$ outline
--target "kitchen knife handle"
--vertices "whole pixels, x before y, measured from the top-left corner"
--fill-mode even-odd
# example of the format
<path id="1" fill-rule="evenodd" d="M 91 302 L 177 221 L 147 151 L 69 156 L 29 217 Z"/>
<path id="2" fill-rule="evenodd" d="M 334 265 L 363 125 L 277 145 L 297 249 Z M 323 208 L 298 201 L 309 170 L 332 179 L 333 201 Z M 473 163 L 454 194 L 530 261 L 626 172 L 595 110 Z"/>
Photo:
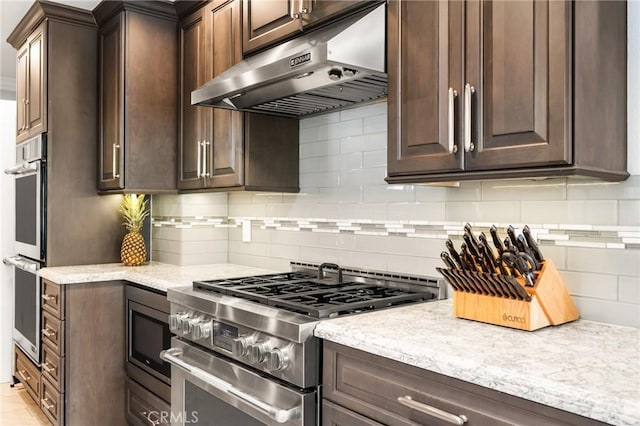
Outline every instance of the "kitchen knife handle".
<path id="1" fill-rule="evenodd" d="M 528 245 L 537 261 L 542 262 L 544 261 L 544 257 L 535 239 L 534 239 L 530 229 L 526 224 L 522 231 Z"/>
<path id="2" fill-rule="evenodd" d="M 467 417 L 463 415 L 455 415 L 432 406 L 413 400 L 410 395 L 397 397 L 397 401 L 401 404 L 411 409 L 425 414 L 450 424 L 457 425 L 462 425 L 468 421 Z"/>
<path id="3" fill-rule="evenodd" d="M 475 146 L 472 141 L 471 128 L 472 108 L 472 104 L 471 99 L 473 93 L 475 93 L 475 88 L 468 83 L 466 83 L 464 91 L 464 102 L 465 106 L 464 110 L 464 146 L 465 152 L 472 152 L 475 150 Z"/>
<path id="4" fill-rule="evenodd" d="M 455 262 L 459 267 L 459 269 L 464 269 L 465 266 L 459 254 L 455 249 L 455 248 L 451 239 L 448 239 L 445 244 L 447 249 L 448 249 L 450 255 Z"/>
<path id="5" fill-rule="evenodd" d="M 500 239 L 498 235 L 496 226 L 492 225 L 490 229 L 490 233 L 492 237 L 493 242 L 495 246 L 498 251 L 498 254 L 501 255 L 504 250 L 504 248 Z"/>
<path id="6" fill-rule="evenodd" d="M 441 258 L 442 260 L 449 269 L 458 269 L 457 267 L 447 252 L 443 251 L 441 254 Z"/>
<path id="7" fill-rule="evenodd" d="M 448 133 L 449 131 L 448 140 L 448 152 L 451 154 L 456 154 L 458 150 L 457 146 L 454 139 L 455 133 L 455 116 L 454 101 L 458 94 L 457 91 L 450 87 L 448 91 Z"/>

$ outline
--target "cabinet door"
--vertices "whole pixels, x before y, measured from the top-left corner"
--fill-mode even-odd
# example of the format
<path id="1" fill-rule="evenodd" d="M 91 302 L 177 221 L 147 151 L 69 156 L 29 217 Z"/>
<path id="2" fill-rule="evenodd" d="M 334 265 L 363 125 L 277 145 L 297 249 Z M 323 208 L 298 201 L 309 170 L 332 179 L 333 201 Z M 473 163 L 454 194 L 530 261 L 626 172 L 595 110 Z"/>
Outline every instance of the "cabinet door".
<path id="1" fill-rule="evenodd" d="M 460 147 L 461 128 L 460 124 L 462 81 L 462 31 L 463 7 L 461 2 L 389 1 L 388 8 L 388 169 L 389 176 L 417 173 L 435 173 L 462 170 L 463 156 Z"/>
<path id="2" fill-rule="evenodd" d="M 300 14 L 304 25 L 314 25 L 331 19 L 347 13 L 366 5 L 369 3 L 378 3 L 374 0 L 324 0 L 320 1 L 314 0 L 300 0 L 300 10 L 307 12 Z"/>
<path id="3" fill-rule="evenodd" d="M 242 51 L 245 53 L 256 50 L 288 36 L 300 30 L 301 23 L 296 19 L 292 15 L 297 11 L 299 4 L 297 0 L 243 0 L 243 34 Z"/>
<path id="4" fill-rule="evenodd" d="M 515 168 L 570 164 L 572 159 L 571 114 L 571 80 L 570 41 L 571 2 L 526 1 L 466 2 L 466 82 L 475 88 L 475 93 L 471 97 L 471 112 L 466 110 L 464 120 L 470 120 L 472 149 L 466 156 L 466 166 L 468 170 Z"/>
<path id="5" fill-rule="evenodd" d="M 45 38 L 46 22 L 44 22 L 27 38 L 27 44 L 29 52 L 26 106 L 27 114 L 26 120 L 27 128 L 30 136 L 46 131 L 46 81 L 45 77 L 46 71 L 46 43 Z"/>
<path id="6" fill-rule="evenodd" d="M 198 189 L 204 186 L 201 169 L 202 165 L 202 148 L 201 144 L 204 134 L 205 117 L 211 115 L 211 108 L 191 106 L 191 92 L 206 82 L 206 71 L 205 67 L 207 62 L 206 41 L 207 26 L 205 21 L 206 15 L 206 8 L 198 11 L 183 20 L 180 26 L 180 43 L 181 67 L 180 90 L 181 101 L 180 118 L 180 125 L 178 185 L 179 189 Z"/>
<path id="7" fill-rule="evenodd" d="M 322 426 L 382 426 L 381 424 L 359 414 L 338 405 L 332 403 L 325 399 L 322 399 Z"/>
<path id="8" fill-rule="evenodd" d="M 17 142 L 19 143 L 27 138 L 27 92 L 28 70 L 28 46 L 26 43 L 17 53 L 17 68 L 16 91 L 16 97 L 17 117 L 16 128 Z"/>
<path id="9" fill-rule="evenodd" d="M 243 113 L 239 112 L 220 109 L 212 109 L 212 120 L 207 119 L 205 123 L 206 135 L 204 139 L 206 158 L 205 178 L 208 186 L 218 188 L 223 187 L 242 186 L 244 181 L 243 143 L 244 139 L 243 126 Z M 209 40 L 209 58 L 207 69 L 209 79 L 216 76 L 242 60 L 240 0 L 235 0 L 216 8 L 216 1 L 208 8 L 212 25 Z"/>
<path id="10" fill-rule="evenodd" d="M 100 108 L 99 125 L 100 132 L 99 137 L 100 148 L 99 169 L 99 190 L 124 188 L 124 139 L 123 135 L 124 127 L 123 84 L 124 74 L 124 64 L 123 60 L 124 48 L 124 28 L 123 24 L 124 14 L 119 14 L 101 28 L 99 36 L 99 47 L 100 89 L 99 104 Z"/>

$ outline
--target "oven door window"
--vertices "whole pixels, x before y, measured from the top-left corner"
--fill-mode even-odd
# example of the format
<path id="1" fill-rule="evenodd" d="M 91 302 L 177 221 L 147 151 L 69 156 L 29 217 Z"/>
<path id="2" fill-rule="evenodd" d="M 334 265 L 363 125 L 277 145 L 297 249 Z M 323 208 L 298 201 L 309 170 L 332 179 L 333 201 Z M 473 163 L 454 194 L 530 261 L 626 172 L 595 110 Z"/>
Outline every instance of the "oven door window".
<path id="1" fill-rule="evenodd" d="M 14 328 L 21 334 L 33 345 L 38 346 L 36 341 L 38 330 L 38 326 L 37 321 L 39 313 L 38 296 L 38 279 L 34 273 L 25 271 L 16 267 L 15 270 L 15 291 Z"/>
<path id="2" fill-rule="evenodd" d="M 170 347 L 171 337 L 168 324 L 156 319 L 143 314 L 137 311 L 131 311 L 131 321 L 130 328 L 131 338 L 130 356 L 149 368 L 159 372 L 170 379 L 171 366 L 160 359 L 159 355 L 161 351 Z"/>
<path id="3" fill-rule="evenodd" d="M 29 245 L 35 246 L 37 243 L 37 234 L 38 230 L 37 221 L 38 212 L 37 207 L 38 184 L 37 173 L 25 176 L 17 177 L 15 181 L 16 202 L 15 207 L 16 213 L 15 217 L 16 225 L 16 241 Z"/>
<path id="4" fill-rule="evenodd" d="M 263 423 L 225 402 L 208 393 L 196 385 L 185 379 L 184 390 L 184 399 L 185 409 L 183 415 L 187 417 L 185 420 L 190 420 L 197 425 L 199 421 L 211 426 L 263 426 Z"/>

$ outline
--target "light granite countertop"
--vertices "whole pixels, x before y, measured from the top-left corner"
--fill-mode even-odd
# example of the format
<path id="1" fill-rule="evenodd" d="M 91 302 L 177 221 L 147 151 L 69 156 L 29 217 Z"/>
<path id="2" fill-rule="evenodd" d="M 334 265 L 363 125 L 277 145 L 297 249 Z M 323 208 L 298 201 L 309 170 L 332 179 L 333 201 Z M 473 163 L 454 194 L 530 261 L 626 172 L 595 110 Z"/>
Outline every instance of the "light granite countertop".
<path id="1" fill-rule="evenodd" d="M 640 330 L 582 320 L 533 332 L 527 332 L 456 318 L 452 314 L 452 300 L 443 300 L 323 321 L 316 328 L 314 334 L 321 338 L 448 376 L 601 421 L 617 425 L 640 425 Z"/>
<path id="2" fill-rule="evenodd" d="M 191 285 L 194 280 L 207 280 L 225 278 L 231 278 L 280 272 L 233 264 L 217 264 L 186 266 L 179 266 L 155 262 L 150 262 L 141 266 L 133 267 L 127 267 L 120 263 L 57 267 L 49 267 L 39 270 L 38 275 L 55 283 L 62 285 L 103 281 L 124 280 L 166 292 L 168 288 Z"/>

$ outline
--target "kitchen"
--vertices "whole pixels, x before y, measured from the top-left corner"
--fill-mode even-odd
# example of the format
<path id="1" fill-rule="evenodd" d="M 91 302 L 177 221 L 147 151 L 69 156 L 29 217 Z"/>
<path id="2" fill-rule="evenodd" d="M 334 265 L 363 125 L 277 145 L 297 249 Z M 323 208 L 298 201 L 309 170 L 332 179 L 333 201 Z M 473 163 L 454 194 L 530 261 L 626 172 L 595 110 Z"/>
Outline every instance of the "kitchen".
<path id="1" fill-rule="evenodd" d="M 558 268 L 582 319 L 623 326 L 637 341 L 639 321 L 638 298 L 638 253 L 637 236 L 639 223 L 638 178 L 639 162 L 638 125 L 632 118 L 639 107 L 632 96 L 628 96 L 626 164 L 625 169 L 632 176 L 620 182 L 598 179 L 557 177 L 541 180 L 539 175 L 517 180 L 476 178 L 469 181 L 458 175 L 459 187 L 429 186 L 397 181 L 386 183 L 388 168 L 389 119 L 390 100 L 300 119 L 295 147 L 283 145 L 283 150 L 289 154 L 298 150 L 296 164 L 279 159 L 300 171 L 280 177 L 285 181 L 293 175 L 299 180 L 300 193 L 287 192 L 282 185 L 268 184 L 281 189 L 265 191 L 256 186 L 265 182 L 271 171 L 283 169 L 279 165 L 267 170 L 267 178 L 258 174 L 264 171 L 247 164 L 244 191 L 202 192 L 200 175 L 208 172 L 226 177 L 223 169 L 228 167 L 194 160 L 199 152 L 200 157 L 212 157 L 212 146 L 198 145 L 189 155 L 193 161 L 177 170 L 184 172 L 182 176 L 171 176 L 170 168 L 163 170 L 173 184 L 183 185 L 187 192 L 160 194 L 163 188 L 152 188 L 152 223 L 148 248 L 153 264 L 140 267 L 118 267 L 58 270 L 50 268 L 50 276 L 43 272 L 45 296 L 51 296 L 46 291 L 60 285 L 64 292 L 71 292 L 75 286 L 65 286 L 66 282 L 90 281 L 113 282 L 99 289 L 116 300 L 125 297 L 121 280 L 164 289 L 170 285 L 190 286 L 192 281 L 221 279 L 292 270 L 291 260 L 306 264 L 334 263 L 343 267 L 346 277 L 355 273 L 349 270 L 386 272 L 412 278 L 417 276 L 440 278 L 435 268 L 443 266 L 440 256 L 449 235 L 459 247 L 462 227 L 469 221 L 477 232 L 497 223 L 503 238 L 510 223 L 518 227 L 528 223 L 536 232 L 542 251 Z M 442 305 L 451 318 L 438 324 L 448 326 L 459 331 L 459 343 L 464 341 L 464 331 L 458 329 L 460 323 L 470 324 L 478 334 L 525 341 L 556 332 L 564 333 L 576 324 L 589 324 L 583 321 L 521 335 L 499 327 L 468 322 L 451 316 L 451 305 Z M 356 315 L 323 322 L 316 329 L 325 338 L 349 347 L 348 336 L 338 336 L 329 324 L 350 321 L 342 326 L 356 334 L 355 323 L 370 316 L 386 323 L 408 327 L 406 322 L 396 322 L 393 312 L 412 310 L 410 306 L 384 312 Z M 507 377 L 492 377 L 489 371 L 477 381 L 460 372 L 456 374 L 446 370 L 443 362 L 426 366 L 417 361 L 406 363 L 421 366 L 426 370 L 464 379 L 472 383 L 527 399 L 526 393 L 509 391 Z M 123 237 L 117 212 L 120 195 L 109 195 L 109 189 L 100 189 L 108 195 L 97 196 L 97 183 L 93 182 L 84 191 L 89 191 L 101 201 L 100 212 L 109 211 L 109 248 L 119 244 Z M 628 32 L 628 77 L 626 93 L 631 93 L 635 83 L 633 76 L 638 64 L 636 41 L 640 39 L 632 22 L 638 19 L 638 7 L 631 1 L 627 6 Z M 357 409 L 335 395 L 331 396 L 327 380 L 323 379 L 323 396 L 329 405 L 365 417 L 370 424 L 394 424 L 390 419 L 362 409 Z M 380 344 L 376 350 L 362 343 L 361 349 L 397 360 L 400 355 L 392 356 L 393 337 L 380 330 Z M 187 10 L 181 16 L 184 40 L 194 41 L 189 30 L 204 31 L 198 24 L 197 11 Z M 456 335 L 435 334 L 439 328 L 434 325 L 432 335 L 423 329 L 424 342 L 445 340 L 440 349 L 450 351 L 456 344 Z M 119 170 L 125 170 L 133 185 L 138 170 L 122 162 L 104 173 L 106 185 L 110 185 Z M 465 87 L 456 86 L 456 129 L 463 126 Z M 179 133 L 177 123 L 175 133 L 190 139 L 189 130 L 197 139 L 211 130 L 197 127 L 205 121 L 196 117 L 193 126 Z M 133 381 L 137 389 L 151 387 L 132 376 L 127 365 L 127 371 L 118 373 L 118 382 Z M 68 425 L 74 391 L 67 379 L 64 406 Z M 609 423 L 632 424 L 624 415 L 617 417 L 591 417 L 588 411 L 578 411 L 583 415 Z M 214 15 L 225 22 L 238 11 L 230 6 L 219 8 L 217 2 L 213 10 L 225 13 Z M 51 130 L 56 118 L 50 116 L 52 178 L 55 178 L 55 133 Z M 207 81 L 206 71 L 197 76 L 195 87 L 182 86 L 184 93 L 189 93 Z M 159 167 L 151 167 L 149 171 L 141 174 L 141 185 L 161 184 L 160 179 L 143 179 Z M 439 315 L 435 310 L 444 301 L 423 305 L 424 316 Z M 118 262 L 119 255 L 117 246 L 105 261 L 88 261 L 67 264 Z M 577 413 L 567 406 L 557 405 L 541 397 L 532 397 L 532 401 Z M 410 414 L 412 409 L 400 408 L 403 416 L 413 415 L 414 424 L 425 422 L 423 414 Z M 114 148 L 110 143 L 103 154 L 108 166 L 112 166 Z M 162 134 L 149 143 L 177 143 L 175 138 L 166 138 L 166 131 Z M 250 123 L 263 131 L 256 134 L 270 134 L 266 125 L 257 118 Z M 325 267 L 326 279 L 337 279 L 337 268 Z M 54 317 L 71 327 L 72 318 L 58 312 Z M 80 241 L 88 236 L 68 228 L 67 233 Z M 173 102 L 177 117 L 181 102 L 168 94 L 168 103 Z M 288 131 L 289 119 L 271 118 L 280 121 L 282 133 Z M 493 352 L 483 345 L 476 350 L 487 356 Z M 258 144 L 251 152 L 259 163 L 260 155 Z M 124 75 L 128 82 L 138 77 L 133 71 Z M 73 336 L 66 334 L 65 345 L 70 350 Z M 66 352 L 66 363 L 73 368 L 71 351 Z M 340 424 L 362 424 L 350 417 Z M 426 358 L 428 350 L 414 342 Z M 12 167 L 15 162 L 7 160 L 2 169 Z M 3 279 L 3 293 L 12 283 Z M 158 399 L 166 403 L 173 398 L 161 395 Z M 424 182 L 424 176 L 412 177 L 415 182 Z M 44 379 L 51 383 L 51 374 L 43 372 Z M 1 158 L 14 159 L 12 150 Z M 176 82 L 179 74 L 177 61 L 174 65 Z M 68 305 L 75 296 L 64 294 Z M 225 117 L 226 111 L 220 109 L 216 116 Z M 92 271 L 104 274 L 90 279 Z M 97 170 L 94 166 L 89 172 L 92 179 Z M 552 346 L 549 350 L 554 353 L 563 349 Z M 163 159 L 154 157 L 152 161 L 157 165 Z M 637 368 L 627 377 L 637 377 Z M 122 354 L 126 352 L 122 332 Z M 56 88 L 49 86 L 49 97 Z M 630 405 L 627 410 L 637 409 L 637 405 Z M 120 321 L 125 329 L 124 313 Z M 357 359 L 355 354 L 343 359 Z M 446 102 L 437 107 L 447 109 Z M 226 265 L 212 268 L 205 265 Z M 447 99 L 446 89 L 441 99 Z M 215 330 L 203 331 L 215 335 Z M 329 366 L 325 355 L 325 370 Z M 99 114 L 94 106 L 96 121 Z M 195 191 L 193 184 L 201 186 Z"/>

